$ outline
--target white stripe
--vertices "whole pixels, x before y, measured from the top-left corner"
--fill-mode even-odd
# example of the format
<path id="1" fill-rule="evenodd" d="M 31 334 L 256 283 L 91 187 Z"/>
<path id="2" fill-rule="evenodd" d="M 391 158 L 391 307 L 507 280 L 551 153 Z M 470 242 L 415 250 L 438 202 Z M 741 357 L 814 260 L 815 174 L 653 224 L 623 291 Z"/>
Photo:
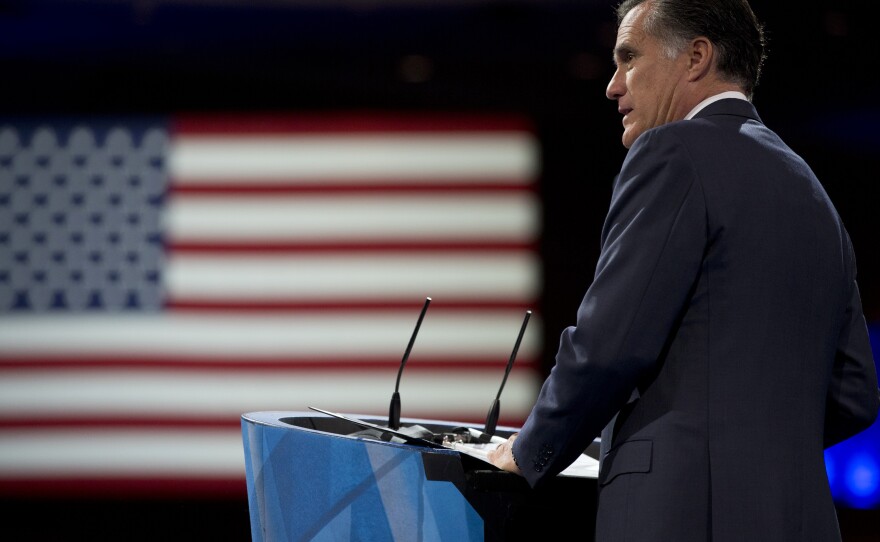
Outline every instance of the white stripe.
<path id="1" fill-rule="evenodd" d="M 413 309 L 412 314 L 399 312 L 374 314 L 280 314 L 216 315 L 191 314 L 143 315 L 20 316 L 0 318 L 0 352 L 53 354 L 71 357 L 106 354 L 150 356 L 231 358 L 262 359 L 280 357 L 313 358 L 318 360 L 322 357 L 358 359 L 364 356 L 387 356 L 390 361 L 400 360 L 417 321 L 418 311 Z M 514 310 L 482 311 L 478 313 L 445 311 L 432 314 L 429 307 L 411 354 L 411 362 L 416 364 L 419 357 L 467 358 L 486 357 L 507 361 L 525 313 Z M 541 318 L 532 315 L 518 355 L 529 358 L 535 358 L 540 350 Z"/>
<path id="2" fill-rule="evenodd" d="M 301 195 L 276 197 L 172 198 L 163 217 L 165 230 L 172 240 L 230 240 L 255 239 L 264 240 L 329 239 L 360 240 L 376 238 L 380 241 L 391 240 L 474 239 L 534 241 L 540 232 L 540 205 L 536 196 L 529 193 L 515 194 L 471 194 L 397 197 L 391 196 L 334 197 Z"/>
<path id="3" fill-rule="evenodd" d="M 244 456 L 241 432 L 233 429 L 220 430 L 166 429 L 146 429 L 85 430 L 81 429 L 53 429 L 0 431 L 0 479 L 78 476 L 120 476 L 175 475 L 189 478 L 206 477 L 244 477 Z"/>
<path id="4" fill-rule="evenodd" d="M 519 299 L 534 300 L 540 293 L 541 262 L 535 253 L 521 251 L 517 253 L 456 255 L 439 253 L 404 255 L 383 254 L 307 255 L 276 257 L 249 256 L 245 259 L 195 254 L 178 254 L 170 257 L 165 267 L 164 281 L 170 299 L 188 299 L 281 300 L 293 298 L 299 300 L 357 300 L 362 299 L 390 301 L 418 300 L 429 294 L 438 301 L 451 297 L 457 299 L 512 301 Z"/>
<path id="5" fill-rule="evenodd" d="M 69 417 L 144 415 L 191 418 L 201 416 L 236 418 L 246 412 L 274 410 L 306 410 L 311 406 L 342 412 L 386 412 L 395 385 L 397 371 L 339 371 L 326 373 L 303 371 L 245 373 L 241 372 L 209 373 L 177 370 L 164 372 L 110 369 L 92 370 L 58 370 L 53 372 L 21 370 L 5 372 L 0 380 L 0 411 L 4 416 L 31 417 L 59 420 Z M 498 368 L 489 370 L 453 369 L 438 371 L 404 371 L 399 389 L 403 414 L 407 416 L 438 419 L 451 417 L 466 422 L 484 417 L 503 380 L 504 366 L 502 362 Z M 535 371 L 513 367 L 502 393 L 502 417 L 506 419 L 524 419 L 537 396 L 538 384 Z"/>
<path id="6" fill-rule="evenodd" d="M 499 132 L 488 134 L 463 132 L 446 134 L 358 135 L 256 136 L 203 136 L 184 134 L 175 138 L 170 151 L 169 166 L 173 178 L 183 184 L 219 183 L 247 179 L 263 182 L 324 179 L 351 182 L 398 179 L 405 178 L 409 182 L 438 179 L 454 182 L 469 182 L 475 179 L 495 179 L 532 181 L 538 170 L 538 147 L 534 136 L 524 132 Z"/>

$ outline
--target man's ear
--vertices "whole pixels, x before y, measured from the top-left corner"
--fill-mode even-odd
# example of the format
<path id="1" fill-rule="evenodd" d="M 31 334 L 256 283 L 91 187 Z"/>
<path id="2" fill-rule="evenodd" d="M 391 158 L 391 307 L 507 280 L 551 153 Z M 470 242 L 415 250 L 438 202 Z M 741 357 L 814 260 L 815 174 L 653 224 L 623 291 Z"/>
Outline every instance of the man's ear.
<path id="1" fill-rule="evenodd" d="M 711 41 L 704 37 L 698 37 L 691 40 L 687 50 L 689 55 L 688 72 L 688 81 L 697 81 L 707 76 L 713 67 L 715 50 Z"/>

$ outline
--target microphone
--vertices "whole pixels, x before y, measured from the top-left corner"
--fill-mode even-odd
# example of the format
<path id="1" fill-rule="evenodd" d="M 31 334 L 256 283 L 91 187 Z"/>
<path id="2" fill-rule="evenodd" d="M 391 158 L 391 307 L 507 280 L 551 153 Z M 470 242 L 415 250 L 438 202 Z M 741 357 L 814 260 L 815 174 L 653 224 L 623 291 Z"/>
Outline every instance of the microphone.
<path id="1" fill-rule="evenodd" d="M 389 409 L 389 415 L 388 426 L 390 429 L 397 430 L 400 428 L 400 416 L 401 408 L 399 392 L 398 391 L 403 370 L 409 356 L 421 324 L 432 298 L 427 297 L 408 345 L 403 356 L 397 377 L 395 388 L 392 397 Z"/>
<path id="2" fill-rule="evenodd" d="M 490 441 L 495 432 L 500 409 L 500 396 L 504 387 L 517 353 L 530 317 L 532 313 L 529 309 L 526 313 L 512 352 L 507 365 L 505 373 L 495 399 L 489 410 L 482 435 L 480 435 L 480 441 L 485 443 Z"/>

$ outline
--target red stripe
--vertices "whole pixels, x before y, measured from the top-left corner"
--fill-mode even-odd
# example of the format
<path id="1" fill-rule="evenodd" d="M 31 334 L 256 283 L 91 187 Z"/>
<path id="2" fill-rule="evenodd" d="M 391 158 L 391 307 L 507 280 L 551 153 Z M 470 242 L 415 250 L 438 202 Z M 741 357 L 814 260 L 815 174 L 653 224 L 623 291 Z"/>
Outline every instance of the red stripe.
<path id="1" fill-rule="evenodd" d="M 269 113 L 243 113 L 205 114 L 193 113 L 178 115 L 171 122 L 172 132 L 178 134 L 222 135 L 231 133 L 256 135 L 261 134 L 300 133 L 308 134 L 365 133 L 401 133 L 472 132 L 533 131 L 532 124 L 524 117 L 512 115 L 483 115 L 444 113 L 423 113 L 391 115 L 379 112 Z"/>
<path id="2" fill-rule="evenodd" d="M 316 313 L 339 312 L 368 312 L 372 313 L 397 312 L 408 310 L 418 310 L 422 304 L 405 301 L 349 301 L 345 300 L 335 301 L 330 300 L 312 301 L 289 300 L 277 299 L 259 302 L 230 299 L 218 299 L 214 296 L 211 300 L 176 298 L 167 301 L 165 307 L 176 312 L 222 312 L 245 313 L 255 312 L 288 313 L 305 312 Z M 431 307 L 432 313 L 446 311 L 465 311 L 528 310 L 535 304 L 520 300 L 452 300 L 450 301 L 434 301 Z"/>
<path id="3" fill-rule="evenodd" d="M 518 192 L 537 192 L 537 186 L 531 182 L 527 183 L 503 182 L 496 183 L 488 182 L 484 179 L 458 183 L 438 181 L 414 184 L 361 184 L 340 180 L 333 180 L 304 182 L 291 180 L 283 183 L 262 183 L 245 179 L 239 179 L 229 183 L 218 184 L 199 179 L 190 179 L 186 181 L 172 180 L 169 187 L 169 194 L 174 197 L 200 196 L 227 196 L 302 195 L 325 194 L 338 196 L 342 194 L 373 195 L 385 197 L 401 194 L 434 194 L 438 195 L 483 193 L 490 194 Z"/>
<path id="4" fill-rule="evenodd" d="M 149 370 L 158 372 L 175 371 L 220 372 L 239 372 L 252 373 L 258 371 L 297 373 L 312 372 L 323 374 L 335 372 L 368 371 L 396 371 L 402 358 L 375 358 L 359 357 L 357 361 L 350 359 L 301 359 L 291 358 L 269 359 L 240 358 L 222 359 L 215 357 L 149 357 L 123 354 L 109 355 L 102 354 L 71 356 L 63 356 L 55 354 L 25 353 L 0 353 L 0 371 L 37 370 L 53 371 L 62 369 L 75 370 L 94 370 L 100 372 L 107 369 L 128 370 Z M 464 358 L 454 359 L 424 358 L 414 355 L 407 361 L 406 373 L 432 372 L 465 369 L 498 370 L 502 372 L 508 358 Z M 537 359 L 517 357 L 513 371 L 537 368 Z"/>
<path id="5" fill-rule="evenodd" d="M 537 243 L 525 241 L 442 241 L 433 242 L 391 241 L 386 242 L 310 241 L 265 242 L 257 240 L 236 243 L 227 241 L 212 242 L 208 241 L 192 241 L 177 239 L 170 239 L 166 246 L 170 252 L 191 253 L 253 254 L 260 253 L 279 255 L 295 253 L 392 253 L 477 252 L 515 252 L 528 251 L 535 252 L 539 249 Z"/>
<path id="6" fill-rule="evenodd" d="M 141 477 L 124 476 L 118 477 L 72 477 L 52 476 L 47 473 L 47 477 L 5 479 L 0 476 L 0 496 L 20 498 L 25 497 L 65 497 L 81 499 L 92 497 L 134 498 L 143 497 L 152 497 L 167 498 L 188 497 L 210 499 L 247 498 L 247 489 L 244 471 L 241 476 L 236 478 L 216 477 L 193 478 L 165 477 L 152 475 Z M 47 518 L 51 520 L 51 512 Z"/>
<path id="7" fill-rule="evenodd" d="M 156 429 L 173 429 L 186 430 L 187 434 L 192 434 L 192 431 L 221 429 L 225 430 L 240 429 L 241 423 L 240 416 L 224 416 L 216 414 L 191 418 L 183 417 L 176 418 L 158 417 L 152 415 L 136 416 L 130 414 L 119 416 L 64 417 L 57 413 L 51 413 L 52 418 L 28 417 L 17 416 L 13 418 L 0 417 L 0 430 L 26 430 L 43 431 L 47 429 L 64 429 L 75 428 L 88 429 L 91 434 L 94 430 L 107 431 L 116 431 L 122 429 L 137 429 L 141 430 Z"/>

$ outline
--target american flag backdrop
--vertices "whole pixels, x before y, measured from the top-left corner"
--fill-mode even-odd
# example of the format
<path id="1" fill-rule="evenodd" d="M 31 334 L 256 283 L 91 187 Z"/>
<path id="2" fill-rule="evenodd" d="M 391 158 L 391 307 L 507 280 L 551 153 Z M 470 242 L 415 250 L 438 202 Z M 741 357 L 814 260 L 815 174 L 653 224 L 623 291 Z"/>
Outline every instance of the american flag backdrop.
<path id="1" fill-rule="evenodd" d="M 239 415 L 261 410 L 307 410 L 308 406 L 385 418 L 400 362 L 426 297 L 433 298 L 400 381 L 402 416 L 482 423 L 496 393 L 526 310 L 537 311 L 541 295 L 539 145 L 527 121 L 517 117 L 452 115 L 312 114 L 179 115 L 171 118 L 0 119 L 0 494 L 121 492 L 200 493 L 244 490 L 244 467 Z M 501 425 L 522 423 L 540 387 L 541 318 L 534 313 L 501 398 Z"/>

